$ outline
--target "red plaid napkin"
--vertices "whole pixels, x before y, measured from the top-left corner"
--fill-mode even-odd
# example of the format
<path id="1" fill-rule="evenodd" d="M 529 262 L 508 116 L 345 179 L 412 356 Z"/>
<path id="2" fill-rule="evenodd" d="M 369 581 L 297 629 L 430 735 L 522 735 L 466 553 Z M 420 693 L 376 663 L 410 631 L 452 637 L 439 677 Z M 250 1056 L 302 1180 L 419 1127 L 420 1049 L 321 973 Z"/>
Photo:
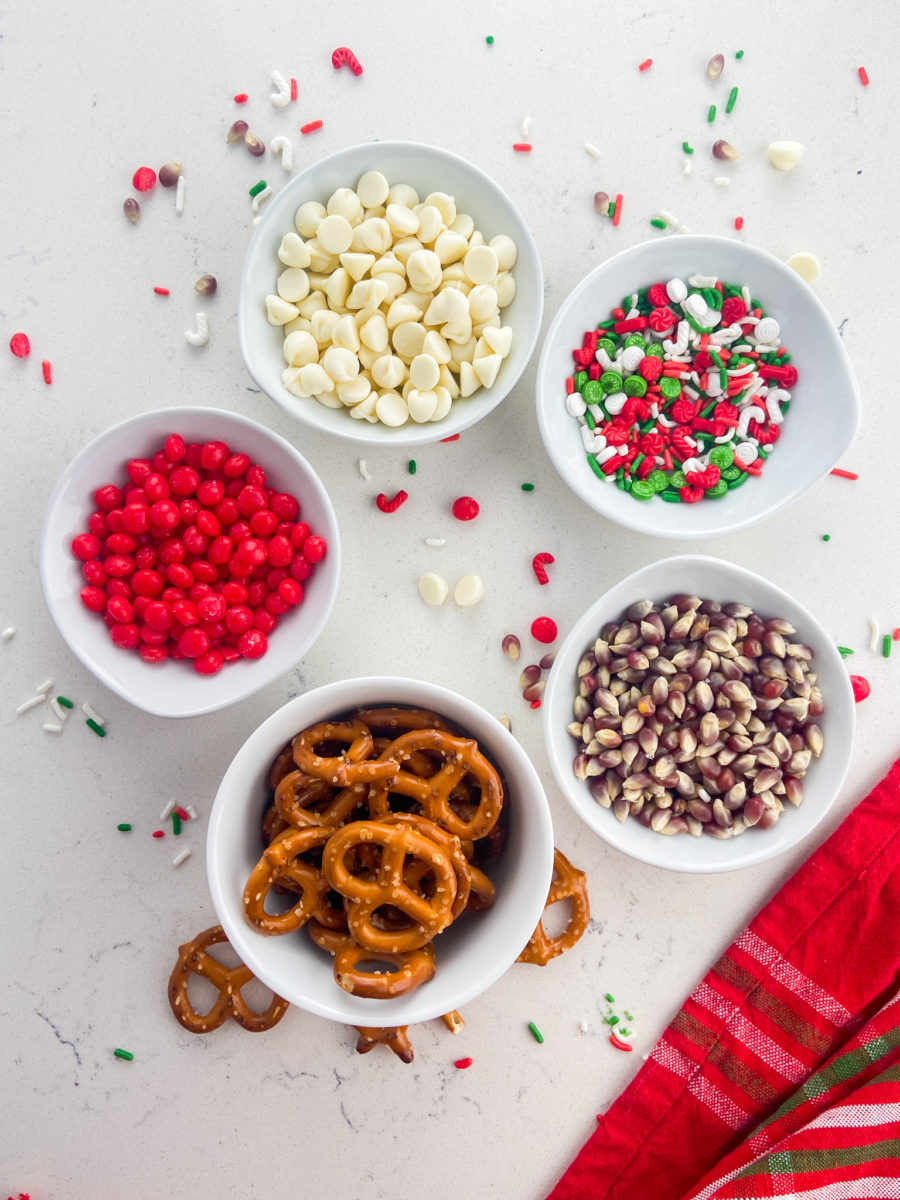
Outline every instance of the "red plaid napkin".
<path id="1" fill-rule="evenodd" d="M 637 1076 L 606 1113 L 548 1200 L 717 1200 L 800 1195 L 805 1200 L 859 1200 L 900 1196 L 900 926 L 900 761 L 761 911 L 687 999 Z"/>

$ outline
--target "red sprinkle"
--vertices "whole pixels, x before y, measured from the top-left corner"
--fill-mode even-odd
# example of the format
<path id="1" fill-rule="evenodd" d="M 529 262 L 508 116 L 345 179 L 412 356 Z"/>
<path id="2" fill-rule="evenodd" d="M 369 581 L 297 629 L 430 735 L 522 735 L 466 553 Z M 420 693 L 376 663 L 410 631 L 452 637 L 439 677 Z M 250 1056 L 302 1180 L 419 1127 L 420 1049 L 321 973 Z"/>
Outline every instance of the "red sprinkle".
<path id="1" fill-rule="evenodd" d="M 513 143 L 513 150 L 517 152 L 530 152 L 532 149 L 532 143 Z"/>
<path id="2" fill-rule="evenodd" d="M 652 65 L 652 58 L 648 58 L 638 65 L 638 69 L 642 72 L 648 70 Z"/>
<path id="3" fill-rule="evenodd" d="M 44 382 L 48 385 L 52 383 L 51 364 L 50 360 L 42 360 L 42 370 Z"/>
<path id="4" fill-rule="evenodd" d="M 394 513 L 408 498 L 408 492 L 401 490 L 390 500 L 382 493 L 378 494 L 376 498 L 376 505 L 380 511 L 387 513 Z"/>
<path id="5" fill-rule="evenodd" d="M 186 810 L 180 806 L 176 806 L 174 811 L 182 821 L 189 820 L 190 817 Z"/>
<path id="6" fill-rule="evenodd" d="M 894 629 L 892 636 L 892 641 L 896 641 L 900 640 L 900 627 Z"/>
<path id="7" fill-rule="evenodd" d="M 473 1064 L 473 1059 L 470 1057 L 466 1057 L 455 1060 L 454 1065 L 457 1069 L 466 1069 Z"/>
<path id="8" fill-rule="evenodd" d="M 156 286 L 153 288 L 155 294 L 166 296 L 170 295 L 169 289 L 164 287 Z"/>
<path id="9" fill-rule="evenodd" d="M 306 135 L 320 129 L 323 125 L 322 120 L 315 120 L 300 127 L 300 132 L 302 135 Z"/>
<path id="10" fill-rule="evenodd" d="M 556 638 L 558 634 L 558 628 L 555 622 L 550 618 L 546 616 L 537 617 L 532 623 L 531 628 L 531 635 L 538 641 L 545 644 L 552 643 Z"/>
<path id="11" fill-rule="evenodd" d="M 609 1040 L 610 1044 L 620 1051 L 629 1052 L 633 1051 L 633 1046 L 621 1040 L 615 1033 L 610 1033 Z"/>
<path id="12" fill-rule="evenodd" d="M 869 86 L 869 78 L 866 69 L 863 67 L 858 67 L 858 75 L 861 82 L 863 86 Z"/>
<path id="13" fill-rule="evenodd" d="M 298 93 L 297 82 L 296 78 L 291 77 L 290 82 L 290 97 L 292 101 L 296 101 Z"/>
<path id="14" fill-rule="evenodd" d="M 549 584 L 549 579 L 544 565 L 551 564 L 555 562 L 554 556 L 548 552 L 541 552 L 534 556 L 532 563 L 532 567 L 539 584 L 544 585 Z"/>
<path id="15" fill-rule="evenodd" d="M 852 687 L 855 702 L 859 703 L 864 700 L 869 696 L 871 690 L 869 682 L 865 677 L 858 675 L 850 675 L 850 680 Z"/>
<path id="16" fill-rule="evenodd" d="M 132 182 L 135 189 L 142 192 L 148 191 L 153 188 L 157 180 L 157 176 L 155 171 L 148 167 L 142 166 L 137 169 L 133 176 Z"/>
<path id="17" fill-rule="evenodd" d="M 165 834 L 163 830 L 155 830 L 152 835 L 154 839 L 159 839 L 164 838 Z"/>
<path id="18" fill-rule="evenodd" d="M 342 46 L 335 49 L 332 54 L 332 62 L 333 66 L 336 70 L 346 63 L 356 77 L 363 73 L 363 68 L 356 56 L 347 46 Z"/>
<path id="19" fill-rule="evenodd" d="M 830 471 L 830 474 L 836 476 L 854 481 L 859 478 L 858 474 L 843 469 L 835 468 Z"/>
<path id="20" fill-rule="evenodd" d="M 743 217 L 739 216 L 734 219 L 734 226 L 735 230 L 739 231 L 743 229 Z"/>
<path id="21" fill-rule="evenodd" d="M 248 93 L 241 93 L 235 94 L 233 98 L 235 103 L 242 104 L 246 103 L 249 98 Z"/>
<path id="22" fill-rule="evenodd" d="M 443 443 L 447 443 L 456 441 L 460 439 L 461 434 L 455 434 L 439 440 Z"/>
<path id="23" fill-rule="evenodd" d="M 457 498 L 452 505 L 452 512 L 454 517 L 461 521 L 469 521 L 474 519 L 479 513 L 480 507 L 474 498 L 467 496 L 463 496 Z"/>
<path id="24" fill-rule="evenodd" d="M 530 702 L 530 708 L 535 709 L 540 708 L 542 703 L 540 699 L 536 699 Z"/>
<path id="25" fill-rule="evenodd" d="M 614 210 L 612 218 L 612 225 L 617 226 L 620 220 L 623 198 L 622 194 L 617 194 L 615 200 Z"/>
<path id="26" fill-rule="evenodd" d="M 24 358 L 28 356 L 31 349 L 29 340 L 26 334 L 17 331 L 11 338 L 9 342 L 9 346 L 12 353 L 17 357 Z"/>

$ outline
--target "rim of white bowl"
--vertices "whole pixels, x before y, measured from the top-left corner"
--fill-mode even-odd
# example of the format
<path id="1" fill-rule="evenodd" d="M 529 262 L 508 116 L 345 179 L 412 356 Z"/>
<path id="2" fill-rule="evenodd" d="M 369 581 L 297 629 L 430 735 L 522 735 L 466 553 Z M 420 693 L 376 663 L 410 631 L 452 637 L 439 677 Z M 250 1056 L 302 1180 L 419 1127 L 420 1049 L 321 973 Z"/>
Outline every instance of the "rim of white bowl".
<path id="1" fill-rule="evenodd" d="M 712 555 L 686 554 L 652 561 L 612 584 L 575 622 L 556 655 L 544 695 L 542 729 L 553 775 L 568 804 L 594 833 L 619 852 L 654 867 L 686 874 L 712 874 L 751 867 L 779 856 L 808 839 L 833 807 L 847 774 L 851 762 L 855 730 L 855 704 L 848 673 L 832 639 L 813 613 L 784 589 L 757 572 Z M 810 818 L 808 808 L 787 811 L 802 818 L 774 849 L 774 841 L 761 840 L 754 844 L 752 830 L 738 841 L 714 842 L 708 860 L 690 864 L 676 861 L 678 837 L 668 839 L 656 834 L 641 839 L 636 846 L 622 844 L 619 825 L 610 810 L 603 809 L 592 799 L 586 783 L 575 780 L 569 761 L 563 763 L 555 751 L 561 690 L 569 688 L 566 710 L 571 720 L 571 698 L 577 662 L 591 639 L 590 630 L 598 631 L 602 623 L 615 619 L 630 604 L 644 597 L 645 590 L 642 577 L 664 565 L 669 569 L 693 571 L 700 567 L 720 571 L 740 589 L 741 584 L 760 585 L 802 616 L 804 639 L 816 642 L 816 661 L 827 660 L 839 682 L 840 696 L 832 692 L 827 699 L 829 711 L 836 707 L 848 727 L 829 767 L 829 798 Z M 633 592 L 631 599 L 610 603 L 610 595 Z M 734 852 L 718 851 L 713 847 L 735 847 Z M 684 591 L 681 582 L 672 585 L 671 591 Z M 702 838 L 689 840 L 705 844 L 711 839 Z"/>
<path id="2" fill-rule="evenodd" d="M 529 816 L 537 825 L 532 839 L 538 846 L 540 858 L 531 868 L 530 904 L 520 909 L 524 934 L 521 946 L 510 943 L 506 953 L 495 956 L 491 965 L 452 997 L 450 1008 L 461 1007 L 491 987 L 513 965 L 543 913 L 553 871 L 554 837 L 549 801 L 539 775 L 526 751 L 496 718 L 476 702 L 444 686 L 409 677 L 389 676 L 363 676 L 322 685 L 283 704 L 253 731 L 239 749 L 226 770 L 216 794 L 209 819 L 206 846 L 207 879 L 216 916 L 241 959 L 262 982 L 280 994 L 285 982 L 268 977 L 266 962 L 255 953 L 260 936 L 242 921 L 240 894 L 232 902 L 226 898 L 232 887 L 223 877 L 219 850 L 226 809 L 235 806 L 222 798 L 235 776 L 241 777 L 249 764 L 256 772 L 278 752 L 269 744 L 270 734 L 277 729 L 279 747 L 298 730 L 292 713 L 309 705 L 313 722 L 360 703 L 415 703 L 398 695 L 406 689 L 420 694 L 426 688 L 425 706 L 441 715 L 447 715 L 466 729 L 465 714 L 474 712 L 489 729 L 492 743 L 504 745 L 528 780 L 534 799 Z M 384 1025 L 416 1023 L 436 1017 L 449 1009 L 444 999 L 430 999 L 427 986 L 392 1000 L 368 1000 L 345 993 L 335 984 L 335 1005 L 323 1004 L 284 989 L 284 998 L 304 1010 L 337 1022 Z M 349 687 L 369 701 L 347 699 L 345 693 Z M 257 794 L 244 800 L 262 805 L 264 797 Z M 359 1010 L 349 1014 L 340 1004 Z M 233 921 L 233 910 L 238 910 L 238 919 Z"/>
<path id="3" fill-rule="evenodd" d="M 444 420 L 436 424 L 415 425 L 411 422 L 380 435 L 366 431 L 381 429 L 366 422 L 348 419 L 347 428 L 330 428 L 307 415 L 316 410 L 290 404 L 289 393 L 272 394 L 255 368 L 255 356 L 248 346 L 247 331 L 251 303 L 249 278 L 258 242 L 269 235 L 274 213 L 281 208 L 273 203 L 264 213 L 247 244 L 240 280 L 238 306 L 238 341 L 245 368 L 263 393 L 291 417 L 309 428 L 359 444 L 378 447 L 407 447 L 434 443 L 463 432 L 489 415 L 514 389 L 532 358 L 539 338 L 544 309 L 543 270 L 536 242 L 529 226 L 519 208 L 508 193 L 489 174 L 461 155 L 430 143 L 394 139 L 351 145 L 318 159 L 288 181 L 278 193 L 276 199 L 291 191 L 299 190 L 308 171 L 349 159 L 368 149 L 402 152 L 411 156 L 423 152 L 451 161 L 478 178 L 491 190 L 503 197 L 521 225 L 521 233 L 516 239 L 517 245 L 526 244 L 537 274 L 535 297 L 534 328 L 527 353 L 523 357 L 520 367 L 493 397 L 493 388 L 484 390 L 491 402 L 469 416 L 464 405 L 456 405 Z"/>
<path id="4" fill-rule="evenodd" d="M 556 439 L 542 398 L 546 362 L 550 356 L 557 331 L 572 308 L 597 278 L 622 261 L 644 254 L 667 244 L 665 240 L 645 240 L 618 252 L 593 269 L 578 282 L 562 301 L 544 337 L 537 368 L 535 391 L 538 425 L 546 451 L 561 478 L 579 499 L 607 520 L 648 537 L 686 541 L 706 537 L 724 536 L 747 528 L 778 513 L 795 501 L 817 482 L 821 476 L 802 487 L 788 488 L 784 495 L 758 511 L 738 520 L 726 521 L 711 529 L 690 527 L 690 514 L 683 525 L 660 532 L 647 528 L 646 509 L 639 503 L 620 512 L 594 502 L 582 493 L 558 459 L 554 449 Z M 678 235 L 678 245 L 689 249 L 694 244 L 713 249 L 718 246 L 759 258 L 804 292 L 822 322 L 823 336 L 827 337 L 846 367 L 853 415 L 852 426 L 844 444 L 832 461 L 832 467 L 850 445 L 859 428 L 862 408 L 859 386 L 851 360 L 824 304 L 807 282 L 772 253 L 756 245 L 713 234 Z M 596 493 L 599 501 L 604 494 L 602 489 Z"/>
<path id="5" fill-rule="evenodd" d="M 61 474 L 47 503 L 39 541 L 39 571 L 44 599 L 59 633 L 71 651 L 96 678 L 122 699 L 150 715 L 178 719 L 207 715 L 240 702 L 272 683 L 306 654 L 321 634 L 334 607 L 340 582 L 342 558 L 339 526 L 332 501 L 320 478 L 306 458 L 288 441 L 261 423 L 231 410 L 199 406 L 176 406 L 168 409 L 156 409 L 135 415 L 104 430 L 84 446 L 70 461 Z M 281 671 L 262 680 L 252 680 L 234 693 L 219 699 L 214 698 L 215 676 L 211 678 L 210 702 L 182 711 L 172 711 L 171 706 L 148 701 L 134 692 L 69 636 L 66 616 L 49 583 L 54 567 L 47 536 L 55 509 L 80 464 L 89 455 L 102 448 L 103 444 L 133 427 L 137 428 L 162 415 L 176 422 L 181 418 L 224 419 L 262 434 L 292 458 L 305 473 L 328 518 L 328 555 L 333 561 L 333 581 L 319 610 L 309 642 Z M 77 595 L 70 598 L 77 603 Z"/>

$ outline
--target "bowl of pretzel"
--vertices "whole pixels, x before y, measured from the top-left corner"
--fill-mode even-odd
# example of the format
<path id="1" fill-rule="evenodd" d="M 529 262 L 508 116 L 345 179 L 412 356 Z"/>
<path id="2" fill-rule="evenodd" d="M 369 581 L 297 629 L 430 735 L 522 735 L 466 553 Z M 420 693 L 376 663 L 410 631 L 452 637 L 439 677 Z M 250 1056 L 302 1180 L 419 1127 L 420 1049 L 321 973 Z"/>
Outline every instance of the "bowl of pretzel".
<path id="1" fill-rule="evenodd" d="M 500 722 L 469 699 L 436 684 L 404 678 L 374 677 L 337 681 L 293 699 L 267 719 L 240 748 L 221 782 L 212 811 L 207 842 L 207 869 L 213 904 L 226 935 L 244 964 L 277 995 L 319 1016 L 369 1028 L 407 1025 L 450 1013 L 484 991 L 533 945 L 554 873 L 553 833 L 548 805 L 539 777 L 522 748 Z"/>

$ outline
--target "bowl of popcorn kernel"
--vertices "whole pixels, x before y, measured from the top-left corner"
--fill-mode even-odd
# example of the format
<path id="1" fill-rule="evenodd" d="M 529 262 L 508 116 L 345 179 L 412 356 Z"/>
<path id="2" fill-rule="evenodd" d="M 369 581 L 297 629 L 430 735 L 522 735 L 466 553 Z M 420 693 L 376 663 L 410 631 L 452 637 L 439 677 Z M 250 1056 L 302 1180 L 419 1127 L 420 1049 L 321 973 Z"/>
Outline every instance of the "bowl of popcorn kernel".
<path id="1" fill-rule="evenodd" d="M 538 251 L 527 225 L 508 195 L 483 171 L 440 147 L 390 140 L 352 147 L 323 158 L 296 175 L 267 203 L 246 252 L 238 305 L 238 333 L 245 366 L 262 390 L 297 421 L 347 439 L 375 445 L 420 446 L 461 432 L 492 411 L 512 391 L 536 345 L 543 309 L 543 283 Z"/>
<path id="2" fill-rule="evenodd" d="M 837 648 L 815 617 L 787 592 L 756 573 L 714 557 L 689 555 L 652 562 L 612 587 L 577 620 L 555 658 L 543 697 L 544 735 L 554 775 L 569 804 L 598 836 L 639 861 L 677 871 L 706 874 L 757 865 L 795 846 L 813 832 L 833 806 L 849 767 L 855 724 L 855 706 L 848 674 Z"/>
<path id="3" fill-rule="evenodd" d="M 485 990 L 512 965 L 536 929 L 548 895 L 554 852 L 549 808 L 537 773 L 520 745 L 495 718 L 466 698 L 431 682 L 380 676 L 335 682 L 293 699 L 267 719 L 241 747 L 224 776 L 211 813 L 207 844 L 207 869 L 213 905 L 239 958 L 277 995 L 317 1015 L 360 1027 L 404 1026 L 452 1012 Z"/>

